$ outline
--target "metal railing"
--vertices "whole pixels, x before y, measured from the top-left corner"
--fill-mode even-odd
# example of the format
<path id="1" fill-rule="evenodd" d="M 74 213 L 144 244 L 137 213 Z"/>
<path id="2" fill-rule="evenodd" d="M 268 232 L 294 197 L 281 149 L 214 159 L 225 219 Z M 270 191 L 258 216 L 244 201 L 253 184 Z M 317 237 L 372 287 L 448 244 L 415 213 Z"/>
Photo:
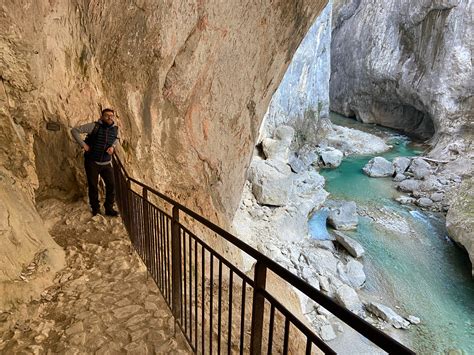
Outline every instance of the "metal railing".
<path id="1" fill-rule="evenodd" d="M 336 353 L 306 323 L 304 317 L 297 317 L 284 304 L 285 295 L 277 297 L 271 290 L 275 278 L 293 287 L 324 308 L 374 344 L 389 353 L 404 354 L 415 353 L 339 304 L 266 256 L 223 229 L 165 195 L 129 176 L 119 158 L 114 155 L 114 166 L 118 206 L 124 223 L 132 243 L 160 290 L 190 346 L 195 353 L 249 353 L 254 354 L 271 353 Z M 213 239 L 254 259 L 255 263 L 253 278 L 225 256 L 225 252 L 219 252 L 206 241 Z M 201 233 L 192 230 L 197 224 Z"/>

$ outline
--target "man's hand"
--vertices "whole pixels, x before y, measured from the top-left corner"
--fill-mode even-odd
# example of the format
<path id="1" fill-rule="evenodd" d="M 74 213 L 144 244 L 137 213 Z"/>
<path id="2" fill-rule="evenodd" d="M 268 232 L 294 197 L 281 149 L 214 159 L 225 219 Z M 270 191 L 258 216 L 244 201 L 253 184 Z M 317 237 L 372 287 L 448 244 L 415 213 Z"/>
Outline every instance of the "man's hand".
<path id="1" fill-rule="evenodd" d="M 114 152 L 114 148 L 113 147 L 109 147 L 106 152 L 110 155 L 112 155 Z"/>
<path id="2" fill-rule="evenodd" d="M 83 147 L 83 149 L 86 153 L 87 152 L 91 149 L 90 148 L 86 143 Z"/>

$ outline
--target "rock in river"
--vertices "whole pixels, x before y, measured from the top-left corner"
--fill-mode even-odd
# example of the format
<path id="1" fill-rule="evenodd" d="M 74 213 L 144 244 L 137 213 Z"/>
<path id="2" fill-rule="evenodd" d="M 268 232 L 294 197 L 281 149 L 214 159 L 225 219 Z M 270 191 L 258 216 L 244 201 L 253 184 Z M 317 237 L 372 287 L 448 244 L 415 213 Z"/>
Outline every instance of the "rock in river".
<path id="1" fill-rule="evenodd" d="M 472 269 L 472 274 L 474 277 L 474 218 L 471 216 L 474 216 L 474 178 L 469 178 L 463 181 L 457 193 L 457 197 L 447 213 L 446 222 L 448 233 L 451 238 L 461 245 L 464 246 L 468 253 L 471 261 Z"/>
<path id="2" fill-rule="evenodd" d="M 357 258 L 361 257 L 364 253 L 365 251 L 361 245 L 358 242 L 342 233 L 338 231 L 334 231 L 334 233 L 336 237 L 336 241 L 348 251 L 352 256 Z"/>
<path id="3" fill-rule="evenodd" d="M 324 148 L 320 148 L 319 151 L 320 157 L 322 162 L 322 166 L 325 167 L 333 168 L 337 167 L 341 164 L 343 156 L 342 152 L 334 148 L 330 147 L 326 147 Z"/>
<path id="4" fill-rule="evenodd" d="M 421 179 L 431 173 L 431 168 L 430 164 L 423 159 L 421 158 L 414 158 L 411 163 L 409 168 L 408 171 L 412 173 L 416 179 Z"/>
<path id="5" fill-rule="evenodd" d="M 403 180 L 398 186 L 399 190 L 403 191 L 404 192 L 412 192 L 418 190 L 419 190 L 420 184 L 420 182 L 416 180 L 412 179 L 406 179 L 408 180 Z"/>
<path id="6" fill-rule="evenodd" d="M 396 157 L 393 161 L 392 163 L 395 173 L 399 174 L 403 174 L 408 168 L 411 162 L 411 161 L 409 158 L 405 157 Z"/>
<path id="7" fill-rule="evenodd" d="M 409 317 L 407 318 L 410 323 L 413 324 L 417 325 L 418 324 L 421 322 L 420 318 L 416 317 L 417 316 L 409 315 L 411 316 L 407 316 Z"/>
<path id="8" fill-rule="evenodd" d="M 405 175 L 401 173 L 397 173 L 393 180 L 393 181 L 398 182 L 404 181 L 406 178 L 406 176 Z"/>
<path id="9" fill-rule="evenodd" d="M 329 208 L 329 212 L 327 220 L 330 225 L 339 230 L 348 230 L 357 228 L 358 222 L 357 207 L 355 202 L 351 201 L 350 202 L 344 201 L 330 201 L 325 205 Z"/>
<path id="10" fill-rule="evenodd" d="M 411 323 L 399 315 L 389 307 L 375 302 L 370 302 L 366 307 L 368 311 L 380 318 L 386 321 L 396 328 L 399 329 L 399 328 L 408 329 L 410 324 Z"/>
<path id="11" fill-rule="evenodd" d="M 423 207 L 431 207 L 433 205 L 433 201 L 429 198 L 423 197 L 421 198 L 419 198 L 416 202 L 418 206 Z"/>
<path id="12" fill-rule="evenodd" d="M 365 174 L 371 177 L 385 177 L 392 176 L 394 172 L 394 168 L 391 162 L 386 159 L 382 157 L 374 157 L 364 166 L 363 170 Z"/>

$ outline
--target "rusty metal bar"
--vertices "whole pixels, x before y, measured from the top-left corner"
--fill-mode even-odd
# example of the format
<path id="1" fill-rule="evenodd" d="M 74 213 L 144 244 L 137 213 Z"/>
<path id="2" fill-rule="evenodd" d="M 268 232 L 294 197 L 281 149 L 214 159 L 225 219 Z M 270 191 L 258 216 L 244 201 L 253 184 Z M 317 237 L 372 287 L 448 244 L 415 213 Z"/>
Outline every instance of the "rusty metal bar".
<path id="1" fill-rule="evenodd" d="M 186 253 L 187 250 L 186 245 L 186 234 L 183 230 L 182 237 L 182 265 L 183 275 L 181 279 L 182 281 L 182 288 L 183 292 L 182 297 L 182 303 L 181 301 L 182 308 L 181 310 L 184 315 L 184 328 L 187 329 L 187 321 L 188 317 L 187 310 L 187 282 Z M 187 335 L 187 330 L 186 333 Z"/>
<path id="2" fill-rule="evenodd" d="M 289 336 L 290 326 L 290 322 L 288 318 L 285 319 L 284 337 L 283 350 L 283 354 L 288 354 Z"/>
<path id="3" fill-rule="evenodd" d="M 189 336 L 191 340 L 191 344 L 192 342 L 193 333 L 192 310 L 193 293 L 192 282 L 192 243 L 191 245 L 192 238 L 188 238 L 188 243 L 189 257 L 188 262 L 189 262 L 188 266 L 189 276 L 189 283 L 188 281 L 189 289 Z"/>
<path id="4" fill-rule="evenodd" d="M 230 275 L 229 276 L 229 293 L 228 298 L 229 302 L 228 323 L 228 329 L 227 334 L 228 338 L 227 349 L 228 354 L 231 354 L 232 336 L 232 320 L 233 300 L 233 296 L 232 298 L 233 292 L 232 290 L 233 286 L 233 272 L 231 268 L 229 271 Z"/>
<path id="5" fill-rule="evenodd" d="M 151 237 L 150 236 L 150 229 L 148 205 L 148 190 L 145 186 L 142 191 L 142 204 L 143 208 L 144 228 L 145 249 L 144 252 L 144 261 L 147 268 L 147 272 L 148 274 L 149 266 L 149 262 L 150 258 L 149 254 L 150 250 L 149 245 Z"/>
<path id="6" fill-rule="evenodd" d="M 313 332 L 300 320 L 294 315 L 276 299 L 266 291 L 263 291 L 266 300 L 280 312 L 282 313 L 284 317 L 290 321 L 293 325 L 313 343 L 317 345 L 325 354 L 337 354 Z"/>
<path id="7" fill-rule="evenodd" d="M 217 351 L 219 355 L 221 352 L 221 328 L 222 308 L 222 263 L 223 262 L 219 261 L 218 274 L 218 324 L 218 336 Z"/>
<path id="8" fill-rule="evenodd" d="M 175 320 L 181 319 L 181 281 L 180 276 L 181 272 L 181 250 L 180 239 L 179 216 L 179 208 L 175 206 L 172 212 L 172 231 L 171 235 L 172 249 L 172 303 L 173 315 L 175 318 Z"/>
<path id="9" fill-rule="evenodd" d="M 305 354 L 307 355 L 311 355 L 311 353 L 312 343 L 308 337 L 307 342 Z"/>
<path id="10" fill-rule="evenodd" d="M 241 309 L 241 313 L 240 334 L 240 353 L 241 355 L 244 353 L 245 323 L 245 315 L 246 295 L 246 282 L 243 278 L 242 283 L 242 288 Z"/>
<path id="11" fill-rule="evenodd" d="M 253 354 L 261 354 L 262 342 L 263 325 L 264 311 L 264 305 L 265 299 L 262 291 L 264 291 L 266 287 L 266 277 L 267 269 L 263 263 L 258 260 L 255 266 L 254 287 L 253 297 L 252 316 L 251 330 L 250 353 Z"/>
<path id="12" fill-rule="evenodd" d="M 198 343 L 198 248 L 197 250 L 198 246 L 196 239 L 194 239 L 194 281 L 195 279 L 194 286 L 195 301 L 194 304 L 194 322 L 195 326 L 194 333 L 195 348 L 197 349 Z"/>
<path id="13" fill-rule="evenodd" d="M 201 333 L 202 331 L 201 337 L 202 353 L 205 354 L 205 249 L 203 245 L 201 249 L 202 250 L 201 259 L 202 272 L 201 277 L 201 286 L 202 290 L 201 299 Z"/>
<path id="14" fill-rule="evenodd" d="M 169 292 L 168 296 L 170 301 L 168 302 L 171 302 L 172 287 L 171 282 L 172 277 L 171 262 L 171 239 L 169 231 L 170 230 L 169 225 L 171 220 L 167 217 L 169 216 L 164 215 L 165 224 L 164 233 L 166 239 L 167 247 L 166 253 L 167 255 L 167 267 L 168 273 L 167 277 L 168 283 L 168 292 Z"/>
<path id="15" fill-rule="evenodd" d="M 272 355 L 273 337 L 274 320 L 275 312 L 275 307 L 272 303 L 270 311 L 269 327 L 268 344 L 268 352 L 267 350 L 268 355 Z"/>

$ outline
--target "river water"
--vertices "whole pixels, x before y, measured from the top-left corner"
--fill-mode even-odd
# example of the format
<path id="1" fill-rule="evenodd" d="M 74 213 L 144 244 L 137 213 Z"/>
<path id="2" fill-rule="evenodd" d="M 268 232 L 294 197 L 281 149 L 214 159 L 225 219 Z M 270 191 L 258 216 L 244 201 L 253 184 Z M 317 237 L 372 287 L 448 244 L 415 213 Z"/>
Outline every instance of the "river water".
<path id="1" fill-rule="evenodd" d="M 421 324 L 410 328 L 408 335 L 411 339 L 413 349 L 420 354 L 431 354 L 444 353 L 451 349 L 460 349 L 465 354 L 474 354 L 474 281 L 471 276 L 471 267 L 467 253 L 447 238 L 444 215 L 422 211 L 413 206 L 404 206 L 393 200 L 398 195 L 391 178 L 370 178 L 362 173 L 362 167 L 370 160 L 371 156 L 347 157 L 337 169 L 323 169 L 319 172 L 326 178 L 326 190 L 331 194 L 330 198 L 355 201 L 362 212 L 357 230 L 345 233 L 361 243 L 366 251 L 363 261 L 367 276 L 367 281 L 364 290 L 365 298 L 387 304 L 403 316 L 414 315 L 421 319 Z M 390 160 L 397 156 L 413 156 L 421 154 L 424 147 L 413 143 L 406 137 L 394 131 L 371 125 L 366 125 L 333 114 L 331 119 L 334 123 L 388 137 L 388 143 L 394 146 L 391 150 L 380 155 Z M 311 233 L 317 239 L 327 237 L 324 212 L 317 212 L 309 222 Z"/>

